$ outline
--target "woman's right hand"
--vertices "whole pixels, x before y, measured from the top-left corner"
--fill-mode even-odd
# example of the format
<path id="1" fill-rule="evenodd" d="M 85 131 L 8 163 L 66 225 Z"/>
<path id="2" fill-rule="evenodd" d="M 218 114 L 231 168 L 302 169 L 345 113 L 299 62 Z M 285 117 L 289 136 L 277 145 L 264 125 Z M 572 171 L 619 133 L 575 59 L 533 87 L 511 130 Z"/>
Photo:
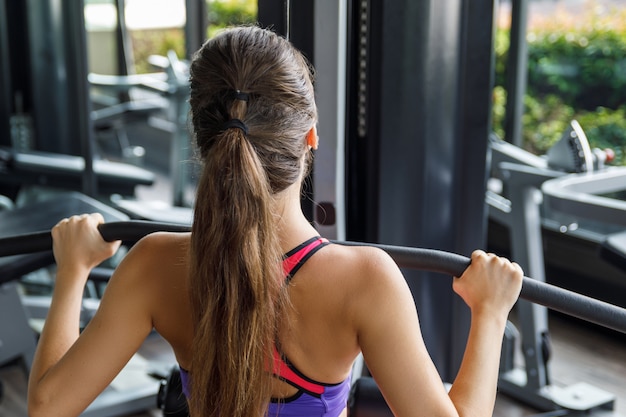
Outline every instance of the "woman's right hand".
<path id="1" fill-rule="evenodd" d="M 479 250 L 472 252 L 470 265 L 459 278 L 454 279 L 453 288 L 456 293 L 462 297 L 473 313 L 482 312 L 499 315 L 508 315 L 519 296 L 523 279 L 523 272 L 521 267 L 516 263 L 504 258 Z"/>
<path id="2" fill-rule="evenodd" d="M 104 241 L 98 229 L 98 225 L 104 222 L 103 216 L 99 213 L 72 216 L 60 221 L 53 227 L 51 232 L 53 239 L 53 252 L 58 269 L 65 269 L 90 270 L 106 259 L 114 255 L 120 245 L 121 241 L 111 242 Z"/>

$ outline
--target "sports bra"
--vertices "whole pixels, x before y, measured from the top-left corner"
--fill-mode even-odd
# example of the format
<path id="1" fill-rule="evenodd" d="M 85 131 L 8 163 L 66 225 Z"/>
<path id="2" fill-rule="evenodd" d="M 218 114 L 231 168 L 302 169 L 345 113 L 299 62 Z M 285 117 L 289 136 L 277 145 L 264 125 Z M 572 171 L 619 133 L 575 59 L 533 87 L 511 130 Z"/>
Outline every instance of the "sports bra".
<path id="1" fill-rule="evenodd" d="M 330 384 L 317 381 L 309 378 L 301 372 L 290 362 L 288 358 L 275 347 L 274 352 L 274 367 L 273 372 L 274 376 L 298 389 L 295 395 L 285 398 L 270 400 L 267 417 L 293 417 L 297 416 L 316 417 L 335 417 L 340 415 L 347 405 L 351 382 L 350 376 L 340 383 Z M 320 249 L 330 243 L 327 239 L 317 236 L 304 242 L 285 254 L 283 260 L 283 268 L 286 284 L 290 282 L 295 274 L 310 257 Z M 187 371 L 181 368 L 180 374 L 184 394 L 189 399 L 189 376 Z"/>

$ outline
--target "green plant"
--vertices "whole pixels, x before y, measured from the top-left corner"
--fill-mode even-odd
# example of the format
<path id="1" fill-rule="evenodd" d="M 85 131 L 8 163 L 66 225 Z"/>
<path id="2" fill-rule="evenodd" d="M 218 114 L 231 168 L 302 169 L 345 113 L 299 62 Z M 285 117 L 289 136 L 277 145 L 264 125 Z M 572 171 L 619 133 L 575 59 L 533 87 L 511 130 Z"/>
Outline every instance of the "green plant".
<path id="1" fill-rule="evenodd" d="M 503 138 L 505 137 L 504 126 L 505 121 L 506 101 L 507 96 L 505 88 L 501 85 L 495 85 L 492 96 L 492 129 L 499 137 Z"/>
<path id="2" fill-rule="evenodd" d="M 138 74 L 154 71 L 147 60 L 150 55 L 165 55 L 172 49 L 181 58 L 185 56 L 185 36 L 183 28 L 163 28 L 165 29 L 135 30 L 130 32 L 134 52 L 135 70 Z M 212 37 L 217 31 L 230 25 L 241 24 L 250 24 L 255 22 L 257 18 L 257 0 L 207 0 L 208 37 Z"/>
<path id="3" fill-rule="evenodd" d="M 210 39 L 219 30 L 231 25 L 242 24 L 250 24 L 256 22 L 257 18 L 257 0 L 207 0 L 208 18 L 208 35 Z"/>
<path id="4" fill-rule="evenodd" d="M 149 65 L 148 58 L 151 55 L 161 55 L 165 56 L 171 50 L 175 51 L 177 56 L 181 58 L 185 56 L 184 42 L 184 32 L 182 28 L 170 28 L 166 29 L 137 30 L 130 32 L 133 46 L 135 66 L 136 73 L 146 73 L 156 71 Z"/>
<path id="5" fill-rule="evenodd" d="M 543 154 L 560 137 L 572 119 L 579 120 L 593 147 L 612 148 L 616 154 L 615 164 L 626 165 L 626 8 L 601 15 L 594 13 L 584 14 L 580 17 L 561 13 L 556 16 L 550 16 L 537 23 L 536 19 L 528 34 L 528 80 L 527 93 L 524 99 L 525 110 L 522 121 L 523 128 L 523 147 L 537 154 Z M 504 138 L 504 122 L 506 99 L 506 68 L 509 40 L 509 31 L 504 25 L 497 30 L 495 41 L 496 70 L 493 106 L 493 130 Z"/>
<path id="6" fill-rule="evenodd" d="M 495 86 L 505 87 L 506 83 L 506 76 L 507 70 L 506 66 L 508 57 L 508 52 L 510 41 L 510 33 L 508 29 L 502 28 L 498 28 L 495 35 L 494 47 L 495 57 Z"/>
<path id="7" fill-rule="evenodd" d="M 600 105 L 616 108 L 622 103 L 626 103 L 626 33 L 619 33 L 605 29 L 591 28 L 591 30 L 580 32 L 571 32 L 564 29 L 559 32 L 536 32 L 531 37 L 528 46 L 529 58 L 528 86 L 530 94 L 538 95 L 550 93 L 557 94 L 576 107 L 591 110 Z"/>
<path id="8" fill-rule="evenodd" d="M 547 95 L 540 100 L 530 95 L 526 95 L 524 99 L 525 112 L 522 118 L 523 132 L 523 140 L 524 148 L 536 154 L 543 154 L 557 141 L 568 127 L 569 123 L 574 117 L 574 109 L 563 102 L 561 98 L 555 95 Z"/>
<path id="9" fill-rule="evenodd" d="M 579 113 L 576 118 L 585 132 L 592 147 L 596 147 L 601 149 L 610 148 L 615 152 L 615 158 L 614 165 L 626 165 L 626 105 L 616 109 L 609 109 L 605 107 L 599 107 L 595 111 L 589 112 L 588 111 Z"/>

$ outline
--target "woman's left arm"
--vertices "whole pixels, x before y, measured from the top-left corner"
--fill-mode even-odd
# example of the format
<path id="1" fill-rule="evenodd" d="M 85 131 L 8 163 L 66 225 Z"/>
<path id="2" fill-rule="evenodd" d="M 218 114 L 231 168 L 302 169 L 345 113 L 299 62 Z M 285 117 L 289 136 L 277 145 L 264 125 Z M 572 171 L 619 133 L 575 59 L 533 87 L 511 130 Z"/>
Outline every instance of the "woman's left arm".
<path id="1" fill-rule="evenodd" d="M 121 242 L 105 243 L 96 227 L 104 221 L 100 214 L 90 214 L 64 219 L 52 229 L 54 257 L 57 263 L 57 272 L 51 305 L 38 344 L 30 374 L 28 390 L 28 406 L 29 416 L 77 416 L 104 390 L 137 350 L 152 328 L 152 319 L 145 289 L 140 288 L 142 256 L 130 251 L 111 278 L 96 314 L 81 334 L 79 330 L 79 319 L 84 287 L 91 269 L 114 254 Z"/>

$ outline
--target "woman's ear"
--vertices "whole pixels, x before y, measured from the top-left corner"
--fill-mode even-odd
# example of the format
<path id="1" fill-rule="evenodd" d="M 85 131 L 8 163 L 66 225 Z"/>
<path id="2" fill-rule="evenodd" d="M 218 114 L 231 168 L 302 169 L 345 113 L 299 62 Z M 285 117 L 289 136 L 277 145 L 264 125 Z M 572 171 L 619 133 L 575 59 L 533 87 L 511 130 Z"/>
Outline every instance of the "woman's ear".
<path id="1" fill-rule="evenodd" d="M 318 147 L 319 138 L 318 138 L 316 126 L 314 126 L 308 131 L 306 138 L 308 147 L 309 146 L 313 149 L 317 149 Z"/>

